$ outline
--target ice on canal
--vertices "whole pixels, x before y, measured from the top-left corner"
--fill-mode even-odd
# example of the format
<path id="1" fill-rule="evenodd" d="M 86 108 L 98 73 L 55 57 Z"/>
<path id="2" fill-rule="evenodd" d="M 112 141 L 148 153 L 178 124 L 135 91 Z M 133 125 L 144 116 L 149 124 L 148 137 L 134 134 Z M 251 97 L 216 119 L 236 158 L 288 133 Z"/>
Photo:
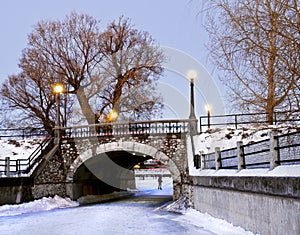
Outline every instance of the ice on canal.
<path id="1" fill-rule="evenodd" d="M 115 234 L 137 234 L 142 235 L 157 234 L 186 234 L 190 235 L 197 234 L 203 235 L 210 234 L 226 234 L 230 235 L 253 234 L 241 228 L 233 225 L 223 220 L 214 218 L 207 214 L 204 214 L 190 208 L 186 210 L 184 214 L 172 213 L 164 209 L 166 205 L 170 205 L 172 197 L 172 182 L 171 178 L 163 177 L 162 190 L 157 190 L 157 179 L 152 177 L 143 179 L 137 179 L 137 187 L 140 191 L 135 193 L 132 197 L 126 198 L 104 203 L 79 206 L 79 203 L 56 196 L 52 198 L 45 198 L 31 202 L 18 205 L 8 205 L 0 206 L 0 234 L 10 235 L 15 235 L 19 234 L 26 235 L 40 234 L 45 235 L 62 234 L 66 235 L 71 234 L 101 234 L 106 235 Z"/>

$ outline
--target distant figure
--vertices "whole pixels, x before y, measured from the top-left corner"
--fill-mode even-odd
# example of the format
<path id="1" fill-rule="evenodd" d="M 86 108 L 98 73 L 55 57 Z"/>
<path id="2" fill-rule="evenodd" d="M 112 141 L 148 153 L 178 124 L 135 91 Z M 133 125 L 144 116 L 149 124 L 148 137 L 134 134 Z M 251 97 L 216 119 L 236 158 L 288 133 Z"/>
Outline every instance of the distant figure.
<path id="1" fill-rule="evenodd" d="M 158 189 L 161 190 L 162 190 L 162 177 L 160 174 L 158 177 Z"/>

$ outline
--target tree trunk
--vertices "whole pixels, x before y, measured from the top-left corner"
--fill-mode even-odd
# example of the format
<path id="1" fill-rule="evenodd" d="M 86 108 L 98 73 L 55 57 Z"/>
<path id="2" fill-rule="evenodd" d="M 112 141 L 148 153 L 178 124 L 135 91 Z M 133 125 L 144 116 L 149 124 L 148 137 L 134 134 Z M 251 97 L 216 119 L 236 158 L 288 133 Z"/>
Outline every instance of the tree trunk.
<path id="1" fill-rule="evenodd" d="M 266 121 L 267 125 L 272 125 L 274 121 L 274 109 L 271 105 L 271 107 L 267 107 L 266 112 L 267 112 L 266 117 Z"/>
<path id="2" fill-rule="evenodd" d="M 275 69 L 274 69 L 277 51 L 276 50 L 276 29 L 274 20 L 272 18 L 272 29 L 270 33 L 269 40 L 270 47 L 269 49 L 268 68 L 267 72 L 268 72 L 267 78 L 268 80 L 268 92 L 267 96 L 266 113 L 267 111 L 266 119 L 267 125 L 272 125 L 273 123 L 274 110 L 275 100 L 275 87 L 276 89 L 274 77 L 275 77 Z"/>
<path id="3" fill-rule="evenodd" d="M 90 124 L 95 124 L 95 114 L 91 108 L 88 102 L 88 100 L 86 96 L 83 88 L 82 87 L 78 87 L 80 88 L 78 89 L 76 95 L 80 105 L 82 112 L 86 119 L 89 125 Z"/>

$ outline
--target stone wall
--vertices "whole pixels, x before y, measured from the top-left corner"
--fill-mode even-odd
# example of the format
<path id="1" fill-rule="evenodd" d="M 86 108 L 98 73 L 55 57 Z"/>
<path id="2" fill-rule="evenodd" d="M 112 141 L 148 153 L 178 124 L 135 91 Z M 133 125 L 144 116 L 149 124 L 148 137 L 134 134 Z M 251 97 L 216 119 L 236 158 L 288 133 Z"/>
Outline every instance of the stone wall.
<path id="1" fill-rule="evenodd" d="M 31 191 L 31 188 L 33 184 L 33 180 L 27 177 L 22 177 L 18 178 L 0 178 L 0 205 L 7 204 L 15 204 L 24 202 L 29 201 L 31 201 L 33 198 Z"/>
<path id="2" fill-rule="evenodd" d="M 172 134 L 152 135 L 147 134 L 143 135 L 136 136 L 112 137 L 100 137 L 102 138 L 92 137 L 84 139 L 80 138 L 76 138 L 69 140 L 62 140 L 62 144 L 61 148 L 62 150 L 62 154 L 65 159 L 71 159 L 72 163 L 75 159 L 74 157 L 79 155 L 87 150 L 92 149 L 98 146 L 116 142 L 119 143 L 125 142 L 138 143 L 144 144 L 153 147 L 159 151 L 163 152 L 168 158 L 173 160 L 176 164 L 176 166 L 181 172 L 185 172 L 187 162 L 186 157 L 187 152 L 186 149 L 186 134 Z"/>
<path id="3" fill-rule="evenodd" d="M 31 191 L 32 190 L 33 199 L 39 199 L 43 197 L 52 197 L 56 195 L 58 195 L 62 197 L 67 197 L 66 189 L 66 185 L 65 182 L 53 183 L 48 182 L 50 183 L 40 184 L 36 184 L 32 187 Z"/>
<path id="4" fill-rule="evenodd" d="M 208 177 L 193 177 L 192 185 L 193 191 L 193 202 L 194 208 L 202 212 L 206 212 L 218 218 L 224 219 L 232 223 L 237 226 L 240 226 L 253 232 L 258 233 L 263 235 L 268 234 L 299 234 L 300 228 L 299 220 L 300 218 L 300 178 L 294 177 L 289 178 L 285 177 L 218 177 Z"/>
<path id="5" fill-rule="evenodd" d="M 32 188 L 32 194 L 34 199 L 38 199 L 44 197 L 53 196 L 58 195 L 62 197 L 66 196 L 65 180 L 66 174 L 66 168 L 64 159 L 61 155 L 60 151 L 57 151 L 54 155 L 50 157 L 44 168 L 39 172 L 39 174 L 34 176 L 34 185 Z"/>

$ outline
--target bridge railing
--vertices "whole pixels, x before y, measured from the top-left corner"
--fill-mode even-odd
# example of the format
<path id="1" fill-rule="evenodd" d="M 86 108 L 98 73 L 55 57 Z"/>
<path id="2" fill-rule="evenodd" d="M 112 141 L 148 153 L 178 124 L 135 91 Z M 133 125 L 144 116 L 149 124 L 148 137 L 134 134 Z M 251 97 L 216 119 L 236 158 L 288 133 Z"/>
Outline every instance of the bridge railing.
<path id="1" fill-rule="evenodd" d="M 62 138 L 70 138 L 91 137 L 95 136 L 100 137 L 123 136 L 127 136 L 130 135 L 134 136 L 147 134 L 152 135 L 177 134 L 184 133 L 188 133 L 190 120 L 186 119 L 181 120 L 167 120 L 147 121 L 131 122 L 105 123 L 90 125 L 75 126 L 69 127 L 65 127 L 61 128 L 62 134 Z"/>

